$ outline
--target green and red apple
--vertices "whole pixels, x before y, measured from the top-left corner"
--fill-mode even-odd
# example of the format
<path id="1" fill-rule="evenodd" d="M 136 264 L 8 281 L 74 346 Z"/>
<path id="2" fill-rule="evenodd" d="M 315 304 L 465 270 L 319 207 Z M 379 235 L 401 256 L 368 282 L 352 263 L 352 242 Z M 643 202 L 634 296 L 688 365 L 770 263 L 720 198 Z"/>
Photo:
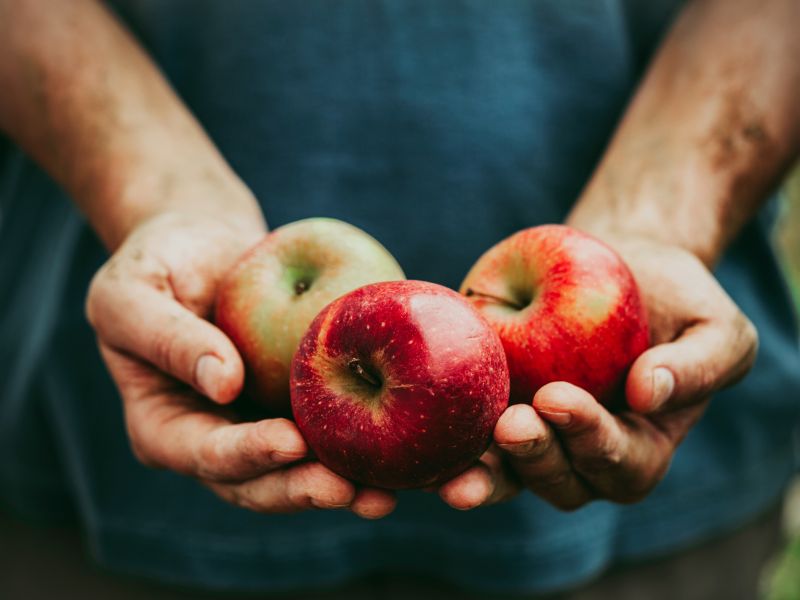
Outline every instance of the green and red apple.
<path id="1" fill-rule="evenodd" d="M 593 394 L 600 402 L 608 404 L 619 397 L 626 373 L 633 362 L 649 345 L 648 323 L 635 279 L 620 256 L 600 240 L 567 226 L 545 225 L 523 230 L 502 241 L 487 251 L 470 270 L 460 289 L 500 335 L 508 360 L 511 379 L 511 401 L 531 403 L 536 391 L 548 382 L 565 381 L 581 387 Z"/>
<path id="2" fill-rule="evenodd" d="M 360 229 L 335 219 L 312 218 L 285 225 L 271 232 L 258 244 L 248 251 L 221 283 L 216 302 L 216 323 L 231 339 L 239 350 L 246 365 L 246 393 L 253 401 L 275 413 L 288 413 L 290 400 L 289 385 L 290 364 L 301 338 L 320 310 L 339 296 L 370 283 L 405 279 L 403 271 L 391 254 L 377 241 Z"/>
<path id="3" fill-rule="evenodd" d="M 505 354 L 498 335 L 464 297 L 440 285 L 418 281 L 398 281 L 365 286 L 335 300 L 314 319 L 294 358 L 291 376 L 291 400 L 294 417 L 301 434 L 320 461 L 332 470 L 356 482 L 388 489 L 416 488 L 432 485 L 453 477 L 471 465 L 488 448 L 494 427 L 509 400 L 509 377 Z"/>

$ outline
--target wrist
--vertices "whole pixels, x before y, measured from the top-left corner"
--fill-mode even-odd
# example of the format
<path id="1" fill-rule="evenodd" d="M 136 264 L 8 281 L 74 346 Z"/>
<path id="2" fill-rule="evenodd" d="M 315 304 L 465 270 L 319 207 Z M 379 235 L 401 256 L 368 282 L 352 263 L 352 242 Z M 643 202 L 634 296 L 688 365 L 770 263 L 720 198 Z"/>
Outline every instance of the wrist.
<path id="1" fill-rule="evenodd" d="M 693 255 L 705 265 L 710 268 L 716 263 L 724 249 L 725 240 L 713 216 L 705 217 L 697 214 L 695 221 L 686 222 L 673 215 L 668 219 L 657 208 L 644 203 L 634 208 L 631 212 L 609 208 L 610 203 L 582 199 L 573 209 L 565 221 L 566 224 L 590 234 L 614 247 L 644 241 L 679 248 Z"/>
<path id="2" fill-rule="evenodd" d="M 693 254 L 709 268 L 715 264 L 730 241 L 753 215 L 767 192 L 768 182 L 751 180 L 758 170 L 755 163 L 740 164 L 736 170 L 716 168 L 705 152 L 689 145 L 672 148 L 667 135 L 657 139 L 637 140 L 636 144 L 619 141 L 611 148 L 567 218 L 566 223 L 603 239 L 639 238 L 680 248 Z M 658 151 L 648 151 L 640 146 L 646 142 L 646 147 L 657 147 Z"/>
<path id="3" fill-rule="evenodd" d="M 129 156 L 116 160 L 110 160 L 100 177 L 91 180 L 83 187 L 88 193 L 81 194 L 79 204 L 86 213 L 90 222 L 108 248 L 113 251 L 137 227 L 161 215 L 181 213 L 208 217 L 241 233 L 247 237 L 262 235 L 267 230 L 263 215 L 254 195 L 219 156 L 203 157 L 196 154 L 163 153 L 149 154 L 146 160 L 138 160 Z"/>

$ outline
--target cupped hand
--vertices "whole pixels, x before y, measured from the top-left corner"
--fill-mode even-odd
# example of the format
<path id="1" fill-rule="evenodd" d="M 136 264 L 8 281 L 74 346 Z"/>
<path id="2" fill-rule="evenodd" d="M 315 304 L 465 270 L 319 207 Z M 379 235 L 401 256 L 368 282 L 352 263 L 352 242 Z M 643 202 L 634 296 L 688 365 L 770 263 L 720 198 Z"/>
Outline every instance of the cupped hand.
<path id="1" fill-rule="evenodd" d="M 395 498 L 389 492 L 357 487 L 308 457 L 308 449 L 294 423 L 285 419 L 272 419 L 240 423 L 228 405 L 241 392 L 244 376 L 243 362 L 231 341 L 210 322 L 217 284 L 243 251 L 264 236 L 263 221 L 254 218 L 251 226 L 233 225 L 228 221 L 197 214 L 171 213 L 155 217 L 138 226 L 95 276 L 90 287 L 86 306 L 88 319 L 96 331 L 101 354 L 121 394 L 128 433 L 134 454 L 146 466 L 169 469 L 198 479 L 225 500 L 258 512 L 293 512 L 311 508 L 348 509 L 365 518 L 379 518 L 394 510 Z"/>
<path id="2" fill-rule="evenodd" d="M 665 475 L 676 448 L 703 413 L 713 393 L 739 380 L 749 371 L 755 359 L 758 344 L 756 330 L 712 276 L 702 262 L 682 248 L 645 239 L 608 237 L 607 241 L 624 257 L 636 278 L 647 310 L 653 346 L 634 361 L 625 383 L 626 409 L 614 414 L 597 402 L 588 392 L 566 382 L 554 382 L 540 388 L 530 404 L 511 405 L 496 424 L 493 445 L 477 465 L 440 488 L 440 495 L 451 507 L 466 509 L 507 499 L 526 488 L 563 510 L 573 510 L 598 497 L 621 503 L 633 503 L 645 497 Z"/>

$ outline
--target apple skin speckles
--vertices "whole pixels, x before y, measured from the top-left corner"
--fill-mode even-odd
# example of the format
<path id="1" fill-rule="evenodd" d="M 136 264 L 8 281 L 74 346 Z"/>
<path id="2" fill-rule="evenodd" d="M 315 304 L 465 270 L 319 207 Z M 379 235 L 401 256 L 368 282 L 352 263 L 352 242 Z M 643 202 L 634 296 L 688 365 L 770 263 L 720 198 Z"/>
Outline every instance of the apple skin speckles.
<path id="1" fill-rule="evenodd" d="M 399 281 L 367 285 L 334 301 L 317 316 L 301 342 L 292 366 L 291 392 L 293 415 L 303 436 L 321 462 L 339 474 L 362 484 L 391 489 L 420 488 L 451 478 L 472 464 L 488 447 L 495 424 L 508 404 L 510 385 L 507 364 L 500 339 L 485 320 L 462 296 L 441 286 L 421 281 Z M 355 358 L 380 386 L 360 378 L 346 366 Z"/>
<path id="2" fill-rule="evenodd" d="M 633 276 L 620 256 L 606 244 L 578 230 L 563 225 L 544 225 L 523 230 L 498 243 L 478 260 L 462 283 L 461 290 L 497 331 L 504 345 L 511 376 L 511 403 L 530 403 L 536 391 L 550 381 L 566 381 L 589 391 L 600 402 L 609 405 L 619 403 L 626 374 L 634 360 L 649 347 L 649 334 L 646 314 Z"/>
<path id="3" fill-rule="evenodd" d="M 334 219 L 314 218 L 291 223 L 275 230 L 248 251 L 224 278 L 217 292 L 215 322 L 235 344 L 245 363 L 246 369 L 245 393 L 253 403 L 265 409 L 272 415 L 288 415 L 290 408 L 289 380 L 291 361 L 302 336 L 315 316 L 329 302 L 347 292 L 372 282 L 405 279 L 402 270 L 390 253 L 372 237 L 354 226 Z"/>

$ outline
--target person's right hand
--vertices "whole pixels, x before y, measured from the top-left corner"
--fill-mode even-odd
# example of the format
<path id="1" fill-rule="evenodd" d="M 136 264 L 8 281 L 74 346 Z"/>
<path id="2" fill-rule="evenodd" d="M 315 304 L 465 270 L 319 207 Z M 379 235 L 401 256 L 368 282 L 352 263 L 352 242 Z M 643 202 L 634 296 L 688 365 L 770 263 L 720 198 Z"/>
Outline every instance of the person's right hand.
<path id="1" fill-rule="evenodd" d="M 86 304 L 87 317 L 97 334 L 101 354 L 121 394 L 128 433 L 134 455 L 147 466 L 169 469 L 196 478 L 227 501 L 255 511 L 287 513 L 313 508 L 348 509 L 365 518 L 380 518 L 393 510 L 396 498 L 387 491 L 357 487 L 317 462 L 305 460 L 309 451 L 294 423 L 285 419 L 270 419 L 246 423 L 238 422 L 228 406 L 241 392 L 244 376 L 243 362 L 231 341 L 209 321 L 219 281 L 244 250 L 264 236 L 263 221 L 254 218 L 251 226 L 234 226 L 224 220 L 194 214 L 174 213 L 157 216 L 136 227 L 92 281 Z"/>

